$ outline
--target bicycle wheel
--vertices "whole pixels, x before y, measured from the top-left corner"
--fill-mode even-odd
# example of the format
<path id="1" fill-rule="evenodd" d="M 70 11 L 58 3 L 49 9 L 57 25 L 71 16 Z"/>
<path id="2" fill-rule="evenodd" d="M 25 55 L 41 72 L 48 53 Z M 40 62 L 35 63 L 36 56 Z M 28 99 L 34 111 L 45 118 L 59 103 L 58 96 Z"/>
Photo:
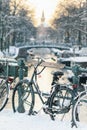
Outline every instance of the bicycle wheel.
<path id="1" fill-rule="evenodd" d="M 29 114 L 29 115 L 33 113 L 32 112 L 34 105 L 35 100 L 34 93 L 33 89 L 31 85 L 29 85 L 29 81 L 27 80 L 21 80 L 23 81 L 19 81 L 17 85 L 15 86 L 12 97 L 12 107 L 14 112 L 18 112 L 17 111 L 20 113 L 24 113 L 25 112 Z"/>
<path id="2" fill-rule="evenodd" d="M 73 97 L 74 95 L 73 90 L 65 86 L 57 86 L 59 85 L 55 86 L 58 88 L 56 89 L 55 90 L 52 95 L 51 97 L 50 106 L 49 104 L 51 112 L 51 113 L 60 120 L 63 120 L 64 116 L 65 116 L 66 119 L 71 118 L 71 113 L 70 108 L 72 104 Z M 68 113 L 69 113 L 69 116 L 66 117 L 65 114 Z M 54 121 L 54 116 L 51 115 L 51 117 Z M 70 114 L 69 112 L 70 110 Z"/>
<path id="3" fill-rule="evenodd" d="M 80 125 L 80 121 L 82 124 L 87 124 L 87 92 L 85 92 L 81 93 L 81 94 L 75 103 L 73 107 L 72 113 L 72 117 L 73 125 L 75 125 L 77 127 Z"/>
<path id="4" fill-rule="evenodd" d="M 0 80 L 0 110 L 1 112 L 6 105 L 8 100 L 9 91 L 9 87 L 6 81 L 7 80 L 1 79 Z"/>

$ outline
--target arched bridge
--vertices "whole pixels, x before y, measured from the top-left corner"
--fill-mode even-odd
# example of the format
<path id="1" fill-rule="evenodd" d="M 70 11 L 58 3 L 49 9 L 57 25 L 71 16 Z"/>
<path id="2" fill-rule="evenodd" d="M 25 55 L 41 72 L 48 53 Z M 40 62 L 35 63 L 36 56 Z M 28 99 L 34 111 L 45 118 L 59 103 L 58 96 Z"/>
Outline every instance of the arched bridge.
<path id="1" fill-rule="evenodd" d="M 37 48 L 53 48 L 63 50 L 63 49 L 67 50 L 71 50 L 70 49 L 67 45 L 67 47 L 62 44 L 59 45 L 50 43 L 51 44 L 45 44 L 47 43 L 43 44 L 42 43 L 40 44 L 36 44 L 38 43 L 34 44 L 30 44 L 25 46 L 18 47 L 20 48 L 17 50 L 19 50 L 17 54 L 16 53 L 16 57 L 22 57 L 26 58 L 27 52 L 28 49 Z"/>
<path id="2" fill-rule="evenodd" d="M 68 50 L 71 48 L 68 46 L 63 45 L 65 44 L 56 45 L 58 44 L 51 44 L 53 43 L 49 44 L 44 44 L 40 43 L 42 44 L 30 44 L 26 46 L 22 46 L 18 48 L 24 48 L 28 49 L 35 48 L 52 48 L 59 49 L 64 50 L 62 49 Z"/>

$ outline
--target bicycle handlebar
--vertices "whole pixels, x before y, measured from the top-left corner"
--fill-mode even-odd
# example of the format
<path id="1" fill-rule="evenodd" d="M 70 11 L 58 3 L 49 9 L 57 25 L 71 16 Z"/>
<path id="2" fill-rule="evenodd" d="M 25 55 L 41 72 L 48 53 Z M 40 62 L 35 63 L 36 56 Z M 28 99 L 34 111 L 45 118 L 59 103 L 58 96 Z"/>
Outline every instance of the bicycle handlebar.
<path id="1" fill-rule="evenodd" d="M 40 63 L 46 62 L 42 59 L 41 58 L 39 62 L 39 59 L 38 62 L 35 68 L 38 69 L 36 68 L 42 64 Z"/>
<path id="2" fill-rule="evenodd" d="M 37 65 L 33 68 L 35 68 L 35 70 L 37 70 L 38 67 L 44 62 L 46 61 L 40 58 L 39 60 L 38 58 L 38 62 Z M 42 73 L 42 71 L 47 67 L 43 67 L 40 72 L 37 73 L 37 71 L 36 71 L 36 75 L 40 75 L 38 74 Z"/>
<path id="3" fill-rule="evenodd" d="M 43 67 L 40 72 L 36 73 L 36 75 L 38 75 L 43 72 L 43 70 L 47 67 Z"/>

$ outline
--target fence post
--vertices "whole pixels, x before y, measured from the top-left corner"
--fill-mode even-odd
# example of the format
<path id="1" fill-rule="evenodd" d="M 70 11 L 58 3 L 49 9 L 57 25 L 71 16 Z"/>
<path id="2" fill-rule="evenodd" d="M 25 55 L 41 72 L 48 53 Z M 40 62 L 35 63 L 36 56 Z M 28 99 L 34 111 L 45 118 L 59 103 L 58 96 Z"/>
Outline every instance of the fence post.
<path id="1" fill-rule="evenodd" d="M 18 99 L 19 97 L 18 102 L 18 108 L 17 109 L 19 113 L 24 113 L 25 112 L 25 108 L 24 107 L 22 98 L 21 98 L 23 94 L 24 90 L 24 89 L 20 83 L 20 86 L 18 88 Z M 21 57 L 18 61 L 19 69 L 18 71 L 19 75 L 19 79 L 20 81 L 23 80 L 24 76 L 24 70 L 25 64 L 23 59 Z"/>

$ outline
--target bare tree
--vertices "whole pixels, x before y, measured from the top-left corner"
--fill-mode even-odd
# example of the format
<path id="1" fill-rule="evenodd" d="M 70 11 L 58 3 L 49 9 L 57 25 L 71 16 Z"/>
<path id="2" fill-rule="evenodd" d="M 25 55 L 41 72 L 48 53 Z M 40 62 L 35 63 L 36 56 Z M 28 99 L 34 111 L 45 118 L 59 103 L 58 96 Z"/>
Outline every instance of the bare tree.
<path id="1" fill-rule="evenodd" d="M 32 13 L 33 11 L 31 9 L 27 8 L 26 9 L 23 3 L 24 0 L 18 0 L 20 1 L 14 0 L 0 0 L 0 44 L 1 46 L 0 47 L 2 51 L 3 49 L 9 47 L 9 45 L 16 45 L 17 42 L 20 42 L 22 44 L 24 43 L 25 45 L 25 42 L 29 42 L 29 40 L 32 34 L 33 35 L 35 36 L 35 30 L 36 30 L 34 26 L 33 25 L 32 18 L 31 20 Z"/>
<path id="2" fill-rule="evenodd" d="M 83 44 L 81 43 L 83 36 L 84 34 L 86 38 L 87 32 L 87 14 L 86 12 L 84 16 L 84 11 L 87 11 L 87 6 L 84 5 L 87 5 L 87 1 L 84 2 L 83 0 L 78 0 L 80 1 L 74 0 L 71 1 L 67 0 L 62 0 L 64 1 L 60 3 L 57 8 L 56 13 L 56 17 L 53 22 L 56 27 L 57 31 L 58 32 L 62 32 L 63 36 L 62 34 L 62 38 L 64 38 L 64 42 L 74 42 L 78 40 L 78 44 Z M 86 20 L 85 21 L 85 22 L 82 21 Z"/>

